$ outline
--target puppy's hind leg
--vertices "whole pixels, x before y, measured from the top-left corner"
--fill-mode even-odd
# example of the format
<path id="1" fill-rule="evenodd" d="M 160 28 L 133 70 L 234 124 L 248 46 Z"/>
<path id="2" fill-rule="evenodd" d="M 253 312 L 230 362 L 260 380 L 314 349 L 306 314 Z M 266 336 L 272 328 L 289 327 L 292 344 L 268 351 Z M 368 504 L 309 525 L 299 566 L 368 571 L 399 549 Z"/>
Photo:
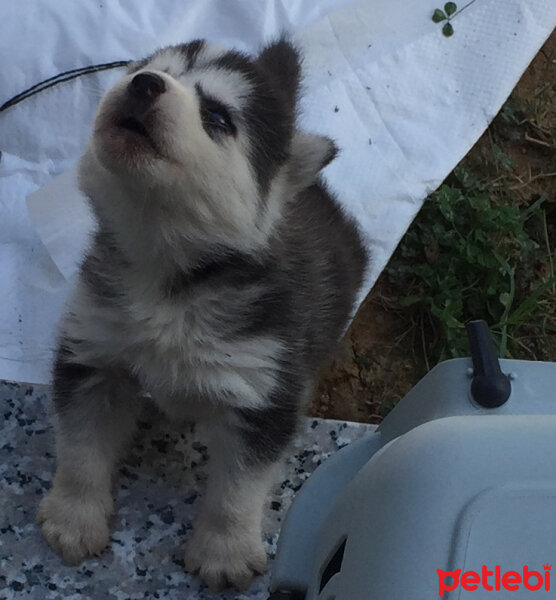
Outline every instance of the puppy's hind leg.
<path id="1" fill-rule="evenodd" d="M 53 549 L 69 564 L 78 564 L 87 556 L 100 553 L 109 542 L 108 518 L 113 511 L 111 480 L 115 465 L 134 430 L 140 406 L 135 385 L 129 376 L 76 363 L 72 353 L 62 346 L 58 353 L 54 377 L 54 401 L 56 412 L 56 443 L 57 469 L 50 492 L 40 503 L 37 518 L 44 536 Z"/>
<path id="2" fill-rule="evenodd" d="M 229 584 L 242 591 L 249 586 L 254 574 L 265 572 L 267 559 L 262 542 L 261 522 L 265 499 L 277 473 L 277 468 L 287 445 L 295 431 L 296 411 L 269 408 L 260 410 L 237 411 L 233 419 L 234 424 L 213 428 L 210 450 L 210 462 L 208 483 L 192 535 L 186 546 L 185 557 L 185 566 L 188 572 L 198 573 L 214 593 Z"/>

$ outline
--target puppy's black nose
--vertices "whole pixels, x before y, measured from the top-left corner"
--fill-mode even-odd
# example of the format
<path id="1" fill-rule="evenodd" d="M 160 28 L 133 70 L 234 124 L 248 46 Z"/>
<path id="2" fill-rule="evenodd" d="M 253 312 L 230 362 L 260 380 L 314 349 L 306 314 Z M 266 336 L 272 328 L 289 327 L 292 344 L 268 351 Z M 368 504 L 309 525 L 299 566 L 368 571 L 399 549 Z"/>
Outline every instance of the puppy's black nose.
<path id="1" fill-rule="evenodd" d="M 142 72 L 134 76 L 129 85 L 129 90 L 130 94 L 137 98 L 145 100 L 152 100 L 163 93 L 166 88 L 164 80 L 157 74 L 150 72 Z"/>

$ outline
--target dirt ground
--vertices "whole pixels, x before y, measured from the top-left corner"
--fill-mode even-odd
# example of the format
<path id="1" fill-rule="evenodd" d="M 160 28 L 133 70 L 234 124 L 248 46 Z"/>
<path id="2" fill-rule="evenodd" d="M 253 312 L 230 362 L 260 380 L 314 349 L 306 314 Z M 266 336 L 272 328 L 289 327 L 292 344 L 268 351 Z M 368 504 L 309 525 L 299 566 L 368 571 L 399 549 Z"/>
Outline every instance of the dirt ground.
<path id="1" fill-rule="evenodd" d="M 426 364 L 426 353 L 418 351 L 426 341 L 422 337 L 422 329 L 408 319 L 406 311 L 400 309 L 390 293 L 384 272 L 361 307 L 344 339 L 336 359 L 330 367 L 322 373 L 309 413 L 313 416 L 353 421 L 378 423 L 389 411 L 419 380 L 433 365 Z M 536 173 L 546 172 L 547 152 L 551 154 L 550 162 L 556 167 L 555 149 L 532 129 L 530 133 L 519 139 L 507 139 L 503 149 L 514 161 L 522 175 L 523 193 L 544 193 L 552 202 L 556 202 L 556 177 L 536 177 Z M 547 129 L 553 130 L 556 126 L 556 32 L 554 32 L 527 69 L 513 92 L 517 97 L 534 103 L 540 89 L 552 85 L 552 105 L 540 115 Z M 480 161 L 481 155 L 491 150 L 487 130 L 470 152 Z M 495 178 L 497 174 L 484 172 L 484 178 Z M 555 220 L 556 211 L 552 211 L 551 216 Z M 516 186 L 519 193 L 521 184 Z"/>

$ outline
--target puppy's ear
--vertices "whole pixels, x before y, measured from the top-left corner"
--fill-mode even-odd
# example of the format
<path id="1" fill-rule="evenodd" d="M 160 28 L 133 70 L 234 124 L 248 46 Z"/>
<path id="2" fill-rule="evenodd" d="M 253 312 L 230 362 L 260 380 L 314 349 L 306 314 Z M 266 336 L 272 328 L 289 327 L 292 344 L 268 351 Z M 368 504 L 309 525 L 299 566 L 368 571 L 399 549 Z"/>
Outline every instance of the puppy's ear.
<path id="1" fill-rule="evenodd" d="M 276 91 L 285 97 L 289 103 L 292 110 L 295 108 L 299 88 L 301 73 L 301 59 L 298 50 L 288 41 L 284 37 L 270 44 L 263 49 L 257 58 L 256 61 L 259 66 L 269 77 Z"/>
<path id="2" fill-rule="evenodd" d="M 319 171 L 327 165 L 337 156 L 338 150 L 333 141 L 328 137 L 300 132 L 296 131 L 291 144 L 290 157 L 287 164 L 286 173 L 290 190 L 294 193 L 296 193 L 312 185 L 316 181 Z"/>

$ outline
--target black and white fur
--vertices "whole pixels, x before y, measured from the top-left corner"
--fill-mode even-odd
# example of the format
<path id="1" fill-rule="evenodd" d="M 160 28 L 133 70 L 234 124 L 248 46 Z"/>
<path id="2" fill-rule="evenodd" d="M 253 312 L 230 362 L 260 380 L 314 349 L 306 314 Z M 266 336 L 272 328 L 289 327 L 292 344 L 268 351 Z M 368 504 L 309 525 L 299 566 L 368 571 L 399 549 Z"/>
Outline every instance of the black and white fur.
<path id="1" fill-rule="evenodd" d="M 101 552 L 109 540 L 107 521 L 113 510 L 111 482 L 115 467 L 133 433 L 145 391 L 168 416 L 207 422 L 214 437 L 208 486 L 185 555 L 186 569 L 199 573 L 213 590 L 228 584 L 245 589 L 255 572 L 264 571 L 266 560 L 260 533 L 263 503 L 279 462 L 295 432 L 298 417 L 311 394 L 318 368 L 332 353 L 348 322 L 367 258 L 354 223 L 346 217 L 318 177 L 318 172 L 335 157 L 335 148 L 330 139 L 297 131 L 295 121 L 301 61 L 292 45 L 283 39 L 269 45 L 255 58 L 233 51 L 223 51 L 202 41 L 166 48 L 131 66 L 125 76 L 104 96 L 97 115 L 91 142 L 80 164 L 80 184 L 95 212 L 99 226 L 63 318 L 54 375 L 57 469 L 52 488 L 40 505 L 38 518 L 47 541 L 68 563 L 77 564 L 87 556 Z"/>

